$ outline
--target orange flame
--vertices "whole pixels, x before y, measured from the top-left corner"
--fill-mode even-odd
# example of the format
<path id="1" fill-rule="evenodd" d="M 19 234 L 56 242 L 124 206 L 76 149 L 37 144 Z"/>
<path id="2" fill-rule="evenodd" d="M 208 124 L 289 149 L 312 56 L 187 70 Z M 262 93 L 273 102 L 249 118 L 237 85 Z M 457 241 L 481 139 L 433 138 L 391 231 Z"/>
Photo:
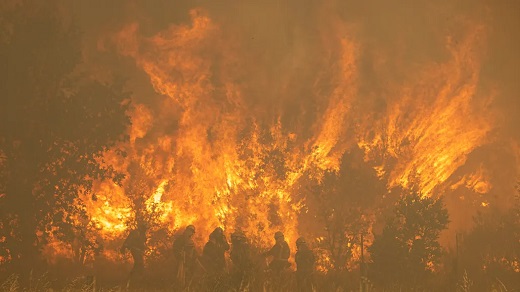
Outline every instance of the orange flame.
<path id="1" fill-rule="evenodd" d="M 488 141 L 489 134 L 494 124 L 493 116 L 482 112 L 481 107 L 487 107 L 491 97 L 477 99 L 477 87 L 479 79 L 480 64 L 476 48 L 482 43 L 483 28 L 478 27 L 462 41 L 456 44 L 448 37 L 447 48 L 450 53 L 451 60 L 443 64 L 437 64 L 427 67 L 410 82 L 393 92 L 399 98 L 391 99 L 388 105 L 388 115 L 379 121 L 373 121 L 376 130 L 371 138 L 370 131 L 362 131 L 359 146 L 365 149 L 367 160 L 380 161 L 376 171 L 382 176 L 387 175 L 389 188 L 400 185 L 408 189 L 414 185 L 425 195 L 430 195 L 441 185 L 460 167 L 466 162 L 468 154 Z"/>
<path id="2" fill-rule="evenodd" d="M 112 39 L 119 53 L 134 60 L 138 68 L 146 73 L 155 92 L 161 95 L 160 99 L 139 102 L 142 98 L 135 98 L 128 143 L 119 146 L 128 154 L 124 159 L 108 151 L 105 160 L 127 176 L 122 186 L 100 181 L 96 186 L 96 199 L 84 198 L 92 221 L 106 240 L 121 237 L 129 222 L 135 218 L 140 197 L 145 212 L 156 215 L 157 224 L 173 232 L 191 223 L 197 227 L 197 241 L 201 245 L 212 229 L 221 225 L 227 233 L 241 228 L 256 246 L 265 248 L 273 243 L 272 234 L 281 229 L 292 247 L 302 228 L 299 222 L 300 212 L 307 207 L 299 188 L 307 179 L 319 182 L 326 171 L 338 171 L 345 151 L 357 146 L 364 150 L 366 163 L 373 165 L 379 179 L 386 181 L 389 189 L 399 186 L 406 188 L 417 187 L 425 197 L 463 185 L 482 195 L 492 188 L 484 169 L 466 176 L 451 187 L 445 184 L 455 171 L 464 165 L 470 153 L 488 141 L 495 122 L 491 114 L 484 114 L 477 109 L 490 103 L 492 95 L 482 97 L 479 89 L 480 53 L 477 49 L 483 42 L 484 28 L 477 27 L 458 43 L 447 38 L 448 61 L 428 64 L 409 74 L 404 82 L 390 85 L 382 92 L 386 109 L 377 113 L 356 112 L 354 108 L 361 98 L 358 63 L 363 49 L 349 28 L 340 21 L 333 20 L 326 31 L 320 32 L 324 58 L 318 61 L 323 72 L 317 73 L 313 84 L 302 88 L 311 89 L 310 97 L 317 105 L 314 122 L 307 126 L 294 125 L 305 118 L 305 113 L 298 117 L 297 122 L 288 122 L 272 97 L 252 102 L 250 96 L 257 96 L 259 87 L 273 87 L 264 91 L 280 98 L 296 94 L 288 88 L 289 80 L 275 80 L 265 72 L 254 73 L 255 81 L 244 77 L 252 73 L 239 65 L 253 54 L 200 9 L 191 11 L 191 25 L 173 25 L 151 37 L 142 37 L 137 22 L 127 26 Z M 326 271 L 332 264 L 325 251 L 319 255 L 321 270 Z M 360 247 L 355 242 L 352 248 L 354 261 L 360 258 Z M 382 68 L 375 68 L 379 78 L 386 78 Z M 386 61 L 383 57 L 378 64 L 383 68 Z M 297 68 L 291 68 L 289 74 L 296 74 Z M 313 238 L 322 238 L 318 230 Z"/>

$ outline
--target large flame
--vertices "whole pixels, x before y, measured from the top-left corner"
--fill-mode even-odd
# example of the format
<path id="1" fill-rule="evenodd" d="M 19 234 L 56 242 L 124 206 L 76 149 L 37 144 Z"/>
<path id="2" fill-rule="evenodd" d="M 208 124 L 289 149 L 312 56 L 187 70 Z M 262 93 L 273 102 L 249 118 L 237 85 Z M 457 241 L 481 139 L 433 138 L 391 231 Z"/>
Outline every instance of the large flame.
<path id="1" fill-rule="evenodd" d="M 97 196 L 84 199 L 92 221 L 107 241 L 121 236 L 139 211 L 152 214 L 156 224 L 173 232 L 189 224 L 197 226 L 197 242 L 201 245 L 213 228 L 221 226 L 228 232 L 241 228 L 257 247 L 265 248 L 272 244 L 272 235 L 281 229 L 291 245 L 301 233 L 310 234 L 299 225 L 300 213 L 307 205 L 299 187 L 306 179 L 320 183 L 325 171 L 339 171 L 342 155 L 354 146 L 364 150 L 366 161 L 391 190 L 395 187 L 416 188 L 427 197 L 464 186 L 478 193 L 487 193 L 491 188 L 485 169 L 469 169 L 463 177 L 451 178 L 463 166 L 471 152 L 488 142 L 495 123 L 492 113 L 483 115 L 482 107 L 488 106 L 494 96 L 479 91 L 481 48 L 484 42 L 485 28 L 476 25 L 458 42 L 447 39 L 445 60 L 418 65 L 399 82 L 384 81 L 388 74 L 384 69 L 389 56 L 378 56 L 374 73 L 388 87 L 368 94 L 360 92 L 360 59 L 364 52 L 361 41 L 357 40 L 353 29 L 334 17 L 320 32 L 312 48 L 318 72 L 304 69 L 294 64 L 307 62 L 297 50 L 282 65 L 258 60 L 258 71 L 251 70 L 254 59 L 262 56 L 217 22 L 200 9 L 192 10 L 190 25 L 173 25 L 153 36 L 145 37 L 138 23 L 129 24 L 110 39 L 118 53 L 135 61 L 136 66 L 145 73 L 159 97 L 142 103 L 143 97 L 134 102 L 129 142 L 119 147 L 126 152 L 125 158 L 109 152 L 104 159 L 126 175 L 122 186 L 100 181 L 95 187 Z M 383 105 L 373 112 L 359 111 L 362 100 L 378 94 Z M 302 106 L 295 96 L 305 94 L 311 102 Z M 324 234 L 311 234 L 319 240 Z M 331 259 L 322 258 L 325 267 Z M 305 81 L 298 80 L 303 74 Z"/>
<path id="2" fill-rule="evenodd" d="M 365 150 L 368 160 L 377 160 L 380 164 L 378 170 L 381 176 L 387 175 L 389 188 L 399 185 L 408 188 L 415 186 L 425 195 L 431 195 L 435 188 L 442 187 L 444 182 L 460 167 L 466 162 L 469 153 L 485 143 L 494 124 L 492 113 L 484 111 L 492 97 L 476 99 L 476 94 L 479 83 L 480 61 L 479 48 L 482 44 L 483 28 L 477 27 L 456 45 L 450 38 L 446 43 L 450 58 L 447 62 L 428 66 L 418 72 L 414 72 L 415 76 L 411 81 L 389 92 L 391 96 L 387 100 L 387 115 L 377 121 L 369 120 L 374 129 L 362 128 L 359 144 Z M 483 186 L 478 188 L 484 191 Z"/>
<path id="3" fill-rule="evenodd" d="M 160 212 L 161 221 L 173 230 L 187 224 L 197 224 L 205 234 L 216 226 L 223 226 L 227 229 L 239 228 L 251 235 L 253 241 L 260 246 L 266 247 L 272 242 L 271 235 L 281 229 L 292 243 L 298 235 L 298 213 L 304 202 L 294 200 L 295 185 L 306 172 L 319 179 L 324 170 L 339 169 L 339 161 L 346 147 L 341 144 L 350 100 L 354 97 L 356 89 L 356 44 L 347 37 L 338 38 L 339 61 L 334 70 L 335 87 L 326 98 L 330 101 L 315 127 L 317 133 L 306 140 L 299 138 L 300 133 L 285 130 L 279 116 L 273 114 L 269 122 L 250 115 L 251 110 L 244 99 L 245 85 L 236 83 L 234 56 L 237 48 L 219 41 L 224 36 L 216 24 L 201 11 L 195 9 L 192 13 L 192 25 L 174 26 L 150 38 L 140 38 L 137 24 L 130 25 L 118 34 L 117 41 L 120 52 L 135 59 L 137 64 L 149 75 L 152 84 L 157 92 L 166 96 L 156 118 L 178 118 L 176 128 L 166 132 L 153 132 L 165 125 L 151 125 L 151 110 L 142 105 L 136 105 L 129 148 L 130 159 L 139 164 L 157 190 L 146 199 L 147 210 Z M 214 63 L 218 63 L 220 71 L 215 71 Z M 140 143 L 139 139 L 146 140 L 146 144 Z"/>

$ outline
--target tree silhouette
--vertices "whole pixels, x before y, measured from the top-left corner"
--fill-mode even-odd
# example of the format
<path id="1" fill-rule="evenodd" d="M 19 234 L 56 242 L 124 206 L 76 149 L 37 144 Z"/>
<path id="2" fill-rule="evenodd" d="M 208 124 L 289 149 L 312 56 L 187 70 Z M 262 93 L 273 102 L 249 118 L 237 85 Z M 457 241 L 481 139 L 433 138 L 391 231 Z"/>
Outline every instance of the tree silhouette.
<path id="1" fill-rule="evenodd" d="M 354 148 L 343 155 L 339 172 L 330 171 L 326 172 L 321 182 L 312 188 L 313 196 L 308 196 L 307 200 L 314 208 L 308 212 L 315 217 L 324 230 L 322 239 L 316 246 L 326 252 L 333 269 L 337 271 L 346 270 L 348 261 L 352 255 L 352 250 L 359 242 L 360 234 L 366 232 L 368 225 L 366 217 L 368 209 L 372 207 L 377 197 L 385 192 L 385 186 L 378 178 L 375 170 L 363 160 L 363 152 L 358 148 Z"/>
<path id="2" fill-rule="evenodd" d="M 460 250 L 460 257 L 459 261 L 462 269 L 464 269 L 474 284 L 474 288 L 488 291 L 498 289 L 503 285 L 509 288 L 516 288 L 520 287 L 520 277 L 518 277 L 520 272 L 520 193 L 514 197 L 514 203 L 512 207 L 506 210 L 502 210 L 493 206 L 481 212 L 478 212 L 474 219 L 475 224 L 471 231 L 464 235 Z"/>
<path id="3" fill-rule="evenodd" d="M 428 277 L 435 269 L 441 255 L 441 248 L 438 240 L 440 232 L 446 228 L 449 222 L 448 213 L 443 204 L 442 200 L 427 197 L 423 198 L 416 192 L 412 192 L 404 196 L 396 203 L 393 216 L 387 219 L 382 234 L 376 235 L 373 244 L 369 248 L 372 261 L 370 268 L 370 276 L 373 281 L 383 287 L 394 289 L 413 289 L 425 284 Z"/>
<path id="4" fill-rule="evenodd" d="M 73 73 L 80 60 L 80 38 L 74 26 L 63 20 L 59 7 L 59 1 L 42 1 L 38 0 L 3 6 L 0 10 L 1 25 L 0 30 L 0 91 L 2 95 L 2 104 L 0 108 L 0 184 L 0 261 L 11 263 L 18 272 L 27 273 L 33 269 L 39 258 L 39 250 L 50 236 L 64 240 L 71 240 L 80 233 L 74 226 L 84 224 L 86 217 L 79 193 L 89 194 L 94 180 L 101 178 L 111 178 L 117 181 L 122 178 L 111 168 L 103 164 L 102 154 L 120 140 L 125 138 L 124 134 L 129 123 L 126 113 L 129 97 L 123 90 L 122 81 L 109 86 Z"/>

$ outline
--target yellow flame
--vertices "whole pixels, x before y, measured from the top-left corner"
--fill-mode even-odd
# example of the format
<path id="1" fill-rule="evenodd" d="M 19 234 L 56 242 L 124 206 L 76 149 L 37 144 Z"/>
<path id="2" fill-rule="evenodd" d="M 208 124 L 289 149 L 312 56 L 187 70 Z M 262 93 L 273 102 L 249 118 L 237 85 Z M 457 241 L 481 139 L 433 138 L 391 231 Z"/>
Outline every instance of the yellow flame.
<path id="1" fill-rule="evenodd" d="M 461 180 L 451 186 L 444 185 L 457 169 L 465 164 L 468 154 L 487 141 L 494 122 L 492 115 L 483 114 L 477 108 L 485 105 L 493 96 L 480 96 L 477 91 L 480 75 L 479 47 L 485 31 L 478 26 L 457 44 L 448 38 L 446 48 L 449 55 L 445 61 L 426 64 L 417 72 L 410 72 L 401 83 L 390 85 L 383 93 L 386 108 L 377 113 L 355 110 L 356 103 L 363 99 L 359 89 L 360 77 L 358 63 L 363 50 L 346 25 L 334 18 L 326 30 L 320 31 L 319 46 L 323 47 L 323 60 L 316 61 L 321 67 L 314 84 L 306 87 L 313 102 L 320 105 L 313 123 L 307 127 L 285 121 L 274 100 L 292 94 L 285 77 L 272 77 L 270 72 L 253 72 L 242 65 L 252 59 L 248 47 L 241 44 L 200 9 L 192 10 L 190 25 L 173 25 L 151 37 L 142 37 L 137 23 L 130 24 L 113 38 L 119 53 L 134 60 L 137 67 L 146 73 L 153 88 L 161 97 L 156 104 L 135 101 L 131 114 L 130 142 L 118 146 L 126 151 L 128 157 L 122 158 L 108 151 L 105 156 L 105 161 L 127 175 L 122 187 L 102 181 L 95 186 L 97 199 L 84 198 L 89 216 L 106 238 L 122 236 L 127 224 L 136 215 L 132 205 L 143 201 L 145 211 L 156 216 L 159 225 L 173 232 L 189 224 L 195 224 L 201 241 L 218 225 L 228 230 L 242 229 L 256 246 L 265 248 L 273 243 L 273 233 L 282 230 L 293 247 L 301 228 L 299 220 L 301 211 L 308 207 L 298 188 L 310 180 L 321 183 L 324 172 L 339 172 L 342 156 L 355 145 L 364 151 L 365 161 L 371 165 L 379 178 L 387 183 L 389 189 L 400 186 L 406 188 L 417 187 L 425 195 L 432 195 L 437 191 L 464 186 L 482 195 L 492 188 L 484 170 L 463 176 Z M 319 252 L 320 270 L 325 271 L 333 265 L 327 251 Z M 360 259 L 360 246 L 352 244 L 353 260 Z M 376 62 L 375 74 L 384 79 L 385 75 L 379 72 L 385 64 Z M 266 97 L 254 99 L 264 87 Z M 298 76 L 297 69 L 289 69 L 288 75 Z M 323 240 L 322 231 L 317 231 L 313 237 Z"/>
<path id="2" fill-rule="evenodd" d="M 451 55 L 451 60 L 444 64 L 437 64 L 427 68 L 413 80 L 395 92 L 400 98 L 391 99 L 388 105 L 388 115 L 379 122 L 374 120 L 375 134 L 370 138 L 371 131 L 362 131 L 358 145 L 365 150 L 367 160 L 381 161 L 385 171 L 380 168 L 377 173 L 388 175 L 388 184 L 390 188 L 398 185 L 408 188 L 415 186 L 425 195 L 431 195 L 435 188 L 442 184 L 461 166 L 466 162 L 468 154 L 486 141 L 494 123 L 492 117 L 484 115 L 475 104 L 480 102 L 479 106 L 485 106 L 491 97 L 476 99 L 480 67 L 478 50 L 474 49 L 479 46 L 484 30 L 479 26 L 458 44 L 454 44 L 449 38 L 447 48 Z M 480 191 L 486 191 L 479 185 Z M 397 161 L 391 163 L 391 159 Z"/>

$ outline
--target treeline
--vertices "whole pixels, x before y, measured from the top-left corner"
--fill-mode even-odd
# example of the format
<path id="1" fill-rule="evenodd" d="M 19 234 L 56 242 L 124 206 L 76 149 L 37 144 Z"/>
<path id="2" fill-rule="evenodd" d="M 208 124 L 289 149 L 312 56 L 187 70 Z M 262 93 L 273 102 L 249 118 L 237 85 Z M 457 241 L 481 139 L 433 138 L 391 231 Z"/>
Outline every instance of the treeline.
<path id="1" fill-rule="evenodd" d="M 3 276 L 7 271 L 21 274 L 24 282 L 28 281 L 28 273 L 37 266 L 42 265 L 40 253 L 50 235 L 65 240 L 74 236 L 74 222 L 85 222 L 85 210 L 78 194 L 89 194 L 94 180 L 104 178 L 118 182 L 122 178 L 111 167 L 103 164 L 102 154 L 118 142 L 126 139 L 125 133 L 130 121 L 126 113 L 129 106 L 129 94 L 124 92 L 122 83 L 115 80 L 107 85 L 83 75 L 77 66 L 82 63 L 80 34 L 73 22 L 66 21 L 58 1 L 4 1 L 0 7 L 0 91 L 2 95 L 0 115 L 0 258 Z"/>

